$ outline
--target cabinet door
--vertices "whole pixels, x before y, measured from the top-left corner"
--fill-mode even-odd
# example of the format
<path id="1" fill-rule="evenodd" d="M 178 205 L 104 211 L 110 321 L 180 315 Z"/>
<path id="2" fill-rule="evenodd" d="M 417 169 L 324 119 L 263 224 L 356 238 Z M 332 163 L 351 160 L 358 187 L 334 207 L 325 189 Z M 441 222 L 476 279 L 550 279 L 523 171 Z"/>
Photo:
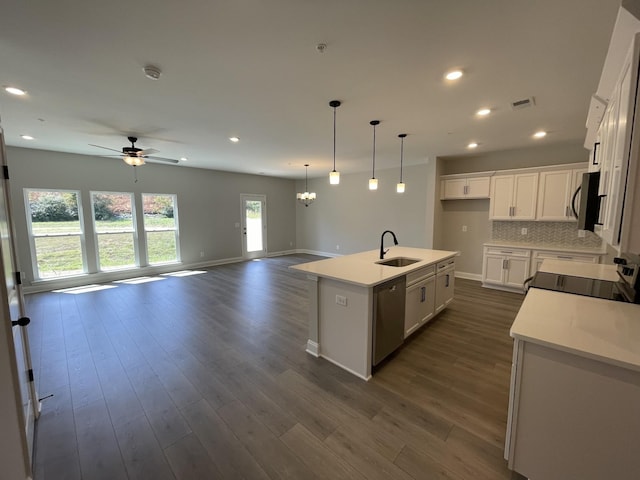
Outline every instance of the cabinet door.
<path id="1" fill-rule="evenodd" d="M 540 173 L 539 184 L 537 207 L 537 219 L 548 221 L 566 221 L 572 218 L 569 211 L 570 205 L 569 205 L 573 192 L 573 170 L 561 170 L 559 171 L 548 171 Z"/>
<path id="2" fill-rule="evenodd" d="M 435 313 L 439 312 L 447 306 L 453 300 L 454 280 L 454 269 L 449 269 L 442 272 L 439 272 L 436 277 L 435 298 Z"/>
<path id="3" fill-rule="evenodd" d="M 490 219 L 499 220 L 511 220 L 512 203 L 514 187 L 514 175 L 508 175 L 506 176 L 495 176 L 491 178 L 490 207 Z"/>
<path id="4" fill-rule="evenodd" d="M 407 288 L 406 296 L 405 317 L 405 338 L 415 331 L 419 327 L 432 318 L 435 312 L 436 277 L 432 276 Z"/>
<path id="5" fill-rule="evenodd" d="M 538 173 L 532 173 L 530 174 L 521 174 L 515 175 L 513 191 L 513 199 L 512 206 L 514 207 L 511 219 L 518 220 L 534 220 L 536 215 L 538 184 Z"/>
<path id="6" fill-rule="evenodd" d="M 530 269 L 530 263 L 529 258 L 513 257 L 507 257 L 505 260 L 506 269 L 505 270 L 504 285 L 512 287 L 523 287 L 525 280 L 529 277 Z"/>
<path id="7" fill-rule="evenodd" d="M 464 177 L 460 179 L 447 179 L 442 182 L 443 192 L 442 198 L 447 199 L 465 198 L 465 194 L 467 181 Z"/>
<path id="8" fill-rule="evenodd" d="M 504 269 L 503 269 L 505 257 L 501 255 L 485 254 L 484 256 L 483 275 L 482 282 L 486 283 L 503 284 L 504 280 Z"/>
<path id="9" fill-rule="evenodd" d="M 467 179 L 467 183 L 466 198 L 489 198 L 490 188 L 490 177 L 472 177 Z"/>

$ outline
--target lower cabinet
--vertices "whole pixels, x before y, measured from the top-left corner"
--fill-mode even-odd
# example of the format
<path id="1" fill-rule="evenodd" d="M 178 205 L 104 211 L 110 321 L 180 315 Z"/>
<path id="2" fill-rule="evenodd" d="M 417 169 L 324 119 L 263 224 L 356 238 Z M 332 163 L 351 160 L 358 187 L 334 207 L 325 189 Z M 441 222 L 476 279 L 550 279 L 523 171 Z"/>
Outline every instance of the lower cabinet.
<path id="1" fill-rule="evenodd" d="M 453 299 L 454 294 L 455 266 L 455 260 L 451 259 L 437 264 L 435 306 L 435 313 L 438 313 L 446 307 Z"/>
<path id="2" fill-rule="evenodd" d="M 432 318 L 435 313 L 436 278 L 433 274 L 429 277 L 419 281 L 407 287 L 406 293 L 405 316 L 405 338 L 407 337 L 417 329 Z"/>
<path id="3" fill-rule="evenodd" d="M 527 249 L 507 249 L 492 247 L 485 247 L 484 251 L 483 266 L 483 275 L 482 277 L 483 285 L 487 284 L 512 288 L 522 288 L 530 273 L 530 257 L 531 251 Z"/>

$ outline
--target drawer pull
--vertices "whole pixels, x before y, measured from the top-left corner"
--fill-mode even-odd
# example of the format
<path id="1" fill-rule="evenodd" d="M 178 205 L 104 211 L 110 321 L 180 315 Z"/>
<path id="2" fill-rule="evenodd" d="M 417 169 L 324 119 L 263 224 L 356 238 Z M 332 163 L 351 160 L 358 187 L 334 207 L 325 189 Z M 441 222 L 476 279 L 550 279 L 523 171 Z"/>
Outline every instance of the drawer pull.
<path id="1" fill-rule="evenodd" d="M 558 255 L 557 258 L 562 259 L 566 259 L 571 260 L 574 258 L 571 256 Z"/>

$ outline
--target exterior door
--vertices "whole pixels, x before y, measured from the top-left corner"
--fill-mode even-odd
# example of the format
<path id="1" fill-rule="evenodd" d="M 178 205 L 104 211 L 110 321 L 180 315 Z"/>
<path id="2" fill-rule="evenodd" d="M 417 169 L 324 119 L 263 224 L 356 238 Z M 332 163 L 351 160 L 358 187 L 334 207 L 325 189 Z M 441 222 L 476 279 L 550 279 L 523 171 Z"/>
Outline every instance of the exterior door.
<path id="1" fill-rule="evenodd" d="M 242 223 L 242 238 L 243 258 L 250 259 L 265 257 L 267 250 L 266 240 L 267 236 L 266 207 L 266 195 L 259 195 L 241 194 Z"/>
<path id="2" fill-rule="evenodd" d="M 2 354 L 9 357 L 0 375 L 3 405 L 11 404 L 11 408 L 3 408 L 0 412 L 0 422 L 6 430 L 4 443 L 12 443 L 13 455 L 4 451 L 0 456 L 0 463 L 25 478 L 30 474 L 31 456 L 33 449 L 33 442 L 35 418 L 39 410 L 32 374 L 28 337 L 22 292 L 20 284 L 16 282 L 17 256 L 14 247 L 13 225 L 11 221 L 7 180 L 3 179 L 0 183 L 0 247 L 1 251 L 0 286 L 0 314 L 3 318 L 3 334 L 10 331 L 2 340 L 7 340 L 0 347 Z M 0 127 L 0 158 L 2 166 L 6 171 L 6 159 L 3 132 Z M 20 424 L 17 432 L 13 436 L 11 426 L 17 418 Z M 18 408 L 14 411 L 13 406 L 17 403 Z M 5 459 L 4 454 L 12 456 Z"/>

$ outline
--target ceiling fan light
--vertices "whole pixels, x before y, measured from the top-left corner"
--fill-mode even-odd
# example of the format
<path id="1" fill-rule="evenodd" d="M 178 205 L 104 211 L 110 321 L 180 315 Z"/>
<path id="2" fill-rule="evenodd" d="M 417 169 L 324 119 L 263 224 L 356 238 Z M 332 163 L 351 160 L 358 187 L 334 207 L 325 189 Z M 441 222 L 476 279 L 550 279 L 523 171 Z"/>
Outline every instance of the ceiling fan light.
<path id="1" fill-rule="evenodd" d="M 144 158 L 136 156 L 124 156 L 123 159 L 125 163 L 131 166 L 141 166 L 145 164 Z"/>

